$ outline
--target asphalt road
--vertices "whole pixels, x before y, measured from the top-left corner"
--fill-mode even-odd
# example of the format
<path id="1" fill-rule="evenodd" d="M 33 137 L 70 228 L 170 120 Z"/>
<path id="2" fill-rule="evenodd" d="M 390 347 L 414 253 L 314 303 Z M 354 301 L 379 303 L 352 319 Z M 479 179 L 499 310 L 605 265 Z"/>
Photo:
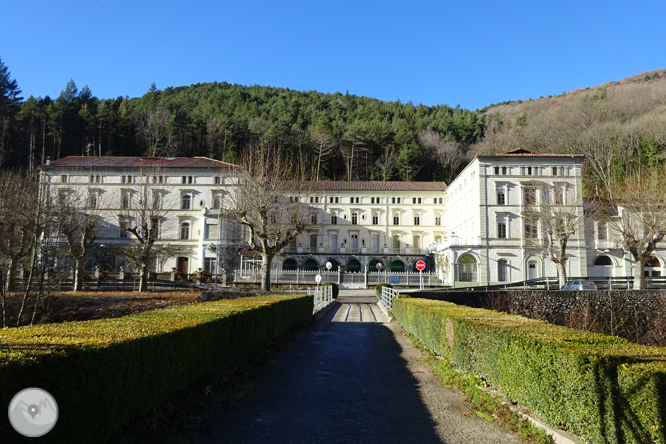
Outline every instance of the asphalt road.
<path id="1" fill-rule="evenodd" d="M 298 443 L 405 443 L 414 444 L 523 443 L 518 437 L 499 426 L 475 416 L 459 393 L 443 387 L 420 359 L 421 354 L 401 332 L 395 322 L 389 323 L 375 304 L 375 297 L 349 297 L 341 296 L 335 306 L 319 321 L 314 323 L 276 356 L 274 361 L 259 371 L 251 393 L 211 419 L 209 443 L 293 444 Z"/>

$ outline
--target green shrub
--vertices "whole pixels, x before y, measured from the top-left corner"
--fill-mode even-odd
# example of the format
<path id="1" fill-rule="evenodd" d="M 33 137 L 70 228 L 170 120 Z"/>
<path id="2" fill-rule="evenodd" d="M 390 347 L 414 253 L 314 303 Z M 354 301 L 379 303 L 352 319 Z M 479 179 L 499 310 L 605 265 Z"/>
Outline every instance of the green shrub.
<path id="1" fill-rule="evenodd" d="M 336 283 L 330 282 L 326 282 L 321 284 L 323 286 L 332 286 L 332 295 L 333 299 L 337 299 L 339 292 L 339 285 Z"/>
<path id="2" fill-rule="evenodd" d="M 377 298 L 381 299 L 382 293 L 382 288 L 385 287 L 393 287 L 393 285 L 392 284 L 384 283 L 380 283 L 376 285 L 375 290 L 375 294 L 377 297 Z"/>
<path id="3" fill-rule="evenodd" d="M 624 339 L 570 329 L 518 316 L 459 306 L 446 302 L 417 299 L 399 298 L 393 302 L 394 315 L 400 324 L 438 354 L 444 356 L 464 370 L 476 372 L 511 399 L 529 408 L 550 425 L 568 430 L 595 443 L 666 443 L 666 352 L 663 348 L 634 345 Z"/>
<path id="4" fill-rule="evenodd" d="M 39 387 L 51 393 L 58 403 L 60 413 L 57 426 L 39 441 L 47 443 L 104 442 L 119 431 L 128 421 L 144 414 L 195 382 L 226 370 L 287 330 L 309 321 L 312 317 L 313 297 L 305 295 L 269 296 L 201 303 L 146 312 L 120 318 L 58 324 L 49 324 L 0 330 L 0 404 L 8 405 L 14 394 L 27 387 Z M 10 428 L 6 416 L 0 422 L 0 432 L 12 442 L 22 442 L 20 436 Z"/>

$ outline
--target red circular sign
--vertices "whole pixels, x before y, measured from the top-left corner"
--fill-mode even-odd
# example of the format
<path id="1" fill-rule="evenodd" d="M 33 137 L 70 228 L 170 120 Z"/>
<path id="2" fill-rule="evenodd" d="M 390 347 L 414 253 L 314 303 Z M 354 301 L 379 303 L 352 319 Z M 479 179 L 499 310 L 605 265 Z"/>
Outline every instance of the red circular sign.
<path id="1" fill-rule="evenodd" d="M 420 261 L 416 262 L 416 268 L 421 271 L 425 269 L 426 265 L 424 261 L 422 260 L 418 260 Z"/>

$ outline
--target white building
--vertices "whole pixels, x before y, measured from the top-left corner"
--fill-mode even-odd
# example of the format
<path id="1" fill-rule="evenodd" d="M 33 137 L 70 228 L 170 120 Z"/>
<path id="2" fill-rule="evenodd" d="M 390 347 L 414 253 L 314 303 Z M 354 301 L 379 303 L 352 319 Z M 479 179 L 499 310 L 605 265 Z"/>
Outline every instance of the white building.
<path id="1" fill-rule="evenodd" d="M 563 155 L 537 155 L 524 150 L 516 150 L 508 153 L 476 157 L 449 186 L 446 192 L 445 221 L 447 236 L 436 248 L 438 272 L 450 286 L 488 285 L 557 276 L 555 265 L 548 259 L 545 249 L 543 221 L 529 216 L 528 206 L 545 197 L 541 195 L 544 189 L 554 194 L 551 198 L 570 206 L 580 219 L 575 234 L 569 241 L 567 251 L 570 257 L 566 264 L 568 276 L 587 276 L 587 256 L 583 218 L 581 169 L 583 156 Z"/>
<path id="2" fill-rule="evenodd" d="M 322 270 L 327 261 L 346 272 L 374 271 L 379 267 L 391 271 L 411 271 L 418 260 L 425 259 L 429 270 L 436 270 L 445 284 L 452 286 L 487 285 L 557 276 L 556 267 L 546 254 L 543 221 L 530 216 L 529 205 L 543 198 L 565 203 L 573 209 L 579 221 L 567 247 L 569 258 L 566 263 L 568 276 L 631 276 L 632 259 L 603 221 L 584 219 L 582 192 L 582 155 L 536 155 L 521 149 L 509 153 L 476 157 L 449 186 L 441 182 L 311 182 L 298 190 L 307 189 L 306 202 L 318 208 L 317 224 L 300 236 L 275 259 L 275 267 L 284 270 Z M 96 244 L 108 248 L 137 242 L 120 227 L 132 208 L 159 206 L 161 210 L 158 244 L 178 247 L 175 257 L 154 261 L 154 271 L 192 273 L 200 268 L 214 273 L 217 253 L 213 247 L 220 243 L 220 265 L 230 271 L 238 268 L 246 232 L 241 226 L 223 217 L 225 202 L 238 183 L 236 166 L 207 158 L 67 157 L 39 167 L 43 189 L 55 200 L 77 196 L 85 200 L 87 209 L 97 209 L 103 222 Z M 664 262 L 659 250 L 645 269 L 650 276 L 660 275 Z M 128 264 L 120 257 L 111 271 L 128 270 Z"/>
<path id="3" fill-rule="evenodd" d="M 174 268 L 183 273 L 193 273 L 199 268 L 214 272 L 216 253 L 210 246 L 220 244 L 223 257 L 229 262 L 234 257 L 231 253 L 243 235 L 242 230 L 218 217 L 224 206 L 225 195 L 232 190 L 236 182 L 235 165 L 202 157 L 184 158 L 100 157 L 84 157 L 70 156 L 40 166 L 40 180 L 44 191 L 53 199 L 76 199 L 83 204 L 85 210 L 98 212 L 102 222 L 96 243 L 98 247 L 110 249 L 136 242 L 132 235 L 121 229 L 123 218 L 140 216 L 139 211 L 156 209 L 160 219 L 157 245 L 171 244 L 179 249 L 178 254 L 163 261 L 156 260 L 153 269 L 157 272 L 169 272 Z M 122 270 L 129 271 L 129 266 L 121 256 L 111 272 Z M 229 268 L 231 263 L 220 263 Z"/>

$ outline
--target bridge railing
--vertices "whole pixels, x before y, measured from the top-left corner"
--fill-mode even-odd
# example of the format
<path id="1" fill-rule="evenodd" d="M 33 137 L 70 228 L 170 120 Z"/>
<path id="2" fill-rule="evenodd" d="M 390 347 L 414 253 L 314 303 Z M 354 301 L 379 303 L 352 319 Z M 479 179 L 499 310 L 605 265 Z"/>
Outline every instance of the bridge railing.
<path id="1" fill-rule="evenodd" d="M 399 290 L 386 286 L 382 287 L 382 294 L 379 302 L 385 309 L 388 312 L 392 311 L 392 302 L 394 298 L 398 297 L 399 293 Z"/>
<path id="2" fill-rule="evenodd" d="M 314 295 L 314 306 L 313 313 L 317 312 L 324 308 L 333 302 L 333 288 L 330 284 L 325 286 L 320 286 L 316 288 L 308 288 L 308 294 Z"/>

